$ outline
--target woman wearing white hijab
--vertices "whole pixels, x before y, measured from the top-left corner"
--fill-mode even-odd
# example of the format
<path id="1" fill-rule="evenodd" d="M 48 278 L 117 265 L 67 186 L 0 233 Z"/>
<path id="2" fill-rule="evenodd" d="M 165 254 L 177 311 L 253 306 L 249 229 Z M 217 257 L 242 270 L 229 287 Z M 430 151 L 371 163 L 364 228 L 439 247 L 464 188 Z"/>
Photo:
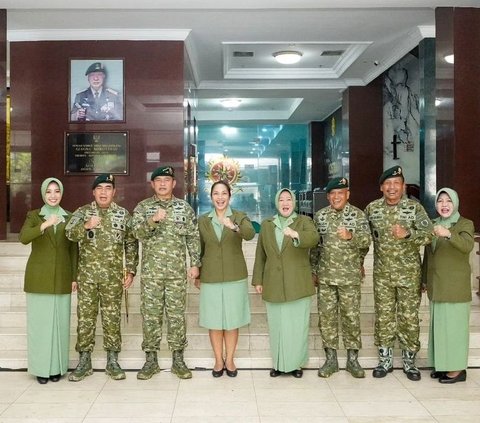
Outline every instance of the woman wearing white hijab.
<path id="1" fill-rule="evenodd" d="M 65 226 L 71 214 L 60 207 L 63 190 L 63 184 L 56 178 L 47 178 L 41 185 L 42 198 L 45 204 L 39 209 L 29 211 L 19 237 L 23 244 L 32 244 L 31 252 L 26 266 L 24 288 L 27 298 L 27 331 L 28 353 L 28 372 L 35 376 L 40 384 L 46 384 L 49 380 L 56 383 L 68 370 L 71 298 L 71 293 L 76 287 L 77 244 L 68 240 L 65 235 Z"/>
<path id="2" fill-rule="evenodd" d="M 311 298 L 315 291 L 311 276 L 309 250 L 317 245 L 319 236 L 311 218 L 295 213 L 295 194 L 285 187 L 276 193 L 275 202 L 278 213 L 272 217 L 265 219 L 262 223 L 257 245 L 252 281 L 257 293 L 261 293 L 266 306 L 273 366 L 270 372 L 270 377 L 276 377 L 284 373 L 289 373 L 297 378 L 303 377 L 302 367 L 308 362 L 308 340 L 310 316 Z"/>
<path id="3" fill-rule="evenodd" d="M 436 209 L 439 215 L 434 221 L 434 238 L 431 244 L 426 247 L 423 266 L 423 283 L 427 290 L 428 297 L 430 301 L 430 324 L 428 353 L 429 365 L 433 367 L 431 378 L 438 378 L 440 383 L 453 383 L 465 381 L 467 376 L 466 371 L 468 364 L 469 338 L 469 325 L 471 297 L 471 268 L 469 262 L 469 257 L 474 245 L 474 226 L 472 221 L 464 218 L 458 212 L 459 203 L 458 194 L 450 188 L 442 188 L 436 194 Z"/>

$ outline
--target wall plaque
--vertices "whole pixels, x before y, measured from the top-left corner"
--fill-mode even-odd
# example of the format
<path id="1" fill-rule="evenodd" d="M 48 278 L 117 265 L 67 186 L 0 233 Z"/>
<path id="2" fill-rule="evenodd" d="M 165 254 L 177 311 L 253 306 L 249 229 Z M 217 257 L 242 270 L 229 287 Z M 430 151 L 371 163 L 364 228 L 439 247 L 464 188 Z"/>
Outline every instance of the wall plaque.
<path id="1" fill-rule="evenodd" d="M 95 174 L 108 173 L 125 175 L 128 174 L 128 132 L 67 132 L 65 135 L 65 174 Z"/>

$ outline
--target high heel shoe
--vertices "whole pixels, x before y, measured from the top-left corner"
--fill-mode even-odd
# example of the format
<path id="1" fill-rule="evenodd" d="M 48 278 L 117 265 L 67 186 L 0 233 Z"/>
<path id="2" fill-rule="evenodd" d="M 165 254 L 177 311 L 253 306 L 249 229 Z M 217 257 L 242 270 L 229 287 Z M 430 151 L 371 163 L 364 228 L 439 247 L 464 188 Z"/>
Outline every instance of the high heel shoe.
<path id="1" fill-rule="evenodd" d="M 47 384 L 47 383 L 49 379 L 50 378 L 40 377 L 38 375 L 37 379 L 38 383 L 44 385 L 42 384 Z"/>
<path id="2" fill-rule="evenodd" d="M 212 369 L 212 376 L 216 378 L 223 376 L 224 370 L 224 368 L 220 369 L 222 370 L 218 370 Z"/>
<path id="3" fill-rule="evenodd" d="M 462 370 L 458 375 L 454 377 L 449 377 L 445 372 L 445 375 L 439 379 L 439 382 L 443 384 L 452 384 L 458 382 L 462 382 L 466 381 L 467 375 L 466 370 Z"/>
<path id="4" fill-rule="evenodd" d="M 229 370 L 229 369 L 225 367 L 225 368 L 227 375 L 227 376 L 232 377 L 236 377 L 238 373 L 238 370 L 237 369 L 233 370 Z"/>
<path id="5" fill-rule="evenodd" d="M 430 377 L 434 379 L 439 379 L 445 375 L 445 373 L 444 371 L 440 371 L 432 370 L 430 374 Z"/>
<path id="6" fill-rule="evenodd" d="M 273 368 L 270 371 L 270 377 L 276 377 L 280 376 L 283 372 L 280 371 Z"/>
<path id="7" fill-rule="evenodd" d="M 292 370 L 291 375 L 294 376 L 296 378 L 302 378 L 303 374 L 303 370 L 301 369 L 297 369 L 293 371 Z"/>

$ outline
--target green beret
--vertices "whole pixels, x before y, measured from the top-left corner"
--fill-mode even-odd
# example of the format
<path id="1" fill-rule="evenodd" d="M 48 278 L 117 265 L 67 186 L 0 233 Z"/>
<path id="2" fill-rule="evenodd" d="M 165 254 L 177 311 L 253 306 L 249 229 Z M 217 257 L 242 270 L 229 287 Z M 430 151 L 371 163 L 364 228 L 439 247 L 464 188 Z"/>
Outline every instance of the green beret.
<path id="1" fill-rule="evenodd" d="M 344 177 L 335 177 L 329 181 L 326 187 L 326 193 L 328 193 L 333 190 L 336 189 L 340 189 L 349 188 L 349 186 L 348 179 Z"/>
<path id="2" fill-rule="evenodd" d="M 161 176 L 169 176 L 173 178 L 175 177 L 175 175 L 174 168 L 170 166 L 161 166 L 154 170 L 151 175 L 151 180 L 153 181 L 156 177 Z"/>
<path id="3" fill-rule="evenodd" d="M 99 184 L 104 183 L 108 183 L 112 184 L 113 187 L 115 187 L 115 179 L 113 175 L 111 174 L 102 174 L 98 176 L 97 176 L 94 181 L 92 185 L 92 189 L 95 189 Z"/>
<path id="4" fill-rule="evenodd" d="M 101 62 L 95 62 L 88 67 L 85 73 L 85 75 L 88 75 L 93 72 L 102 72 L 106 75 L 106 71 L 104 67 Z"/>
<path id="5" fill-rule="evenodd" d="M 401 166 L 397 165 L 396 165 L 384 171 L 381 176 L 379 180 L 380 185 L 382 185 L 385 180 L 391 178 L 397 177 L 401 177 L 404 182 L 404 180 L 403 171 Z"/>

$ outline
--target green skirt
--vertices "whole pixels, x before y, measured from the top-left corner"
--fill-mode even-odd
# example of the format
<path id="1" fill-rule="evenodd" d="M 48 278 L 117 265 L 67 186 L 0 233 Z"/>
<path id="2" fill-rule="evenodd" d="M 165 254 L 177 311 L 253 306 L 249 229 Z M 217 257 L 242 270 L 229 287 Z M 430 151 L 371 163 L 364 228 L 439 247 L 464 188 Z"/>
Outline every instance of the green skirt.
<path id="1" fill-rule="evenodd" d="M 430 323 L 428 349 L 428 360 L 429 366 L 433 367 L 436 371 L 449 371 L 462 370 L 468 368 L 469 337 L 470 303 L 458 303 L 430 302 Z"/>
<path id="2" fill-rule="evenodd" d="M 42 294 L 26 293 L 27 305 L 27 337 L 28 359 L 28 372 L 33 375 L 47 378 L 52 375 L 62 375 L 67 372 L 69 359 L 71 294 Z"/>
<path id="3" fill-rule="evenodd" d="M 290 372 L 304 366 L 308 360 L 308 340 L 310 320 L 311 296 L 297 300 L 283 303 L 277 303 L 265 302 L 267 311 L 271 352 L 274 369 L 284 372 Z"/>
<path id="4" fill-rule="evenodd" d="M 202 283 L 200 287 L 199 325 L 206 328 L 214 330 L 231 330 L 250 324 L 250 307 L 248 293 L 247 278 L 239 281 L 214 283 Z"/>

